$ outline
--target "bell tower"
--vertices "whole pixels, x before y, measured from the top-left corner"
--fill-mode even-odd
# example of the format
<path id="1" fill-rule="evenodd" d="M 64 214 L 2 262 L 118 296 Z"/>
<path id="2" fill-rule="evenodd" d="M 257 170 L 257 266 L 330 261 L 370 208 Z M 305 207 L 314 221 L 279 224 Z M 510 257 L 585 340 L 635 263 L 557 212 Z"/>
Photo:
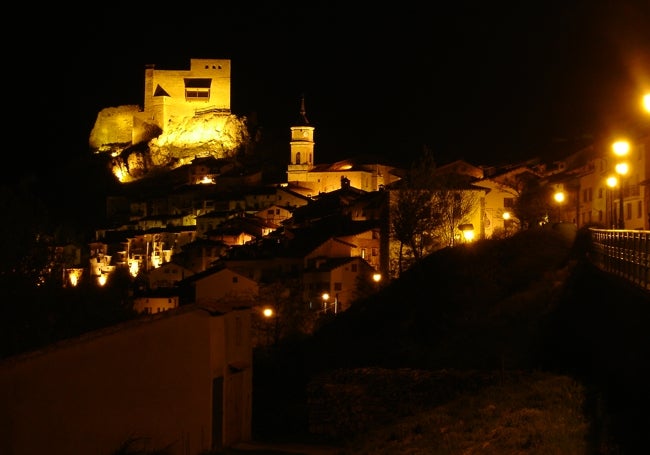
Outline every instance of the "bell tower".
<path id="1" fill-rule="evenodd" d="M 290 149 L 290 161 L 287 168 L 287 181 L 307 181 L 306 175 L 314 166 L 314 127 L 310 125 L 306 115 L 304 95 L 301 98 L 299 117 L 295 125 L 290 127 L 291 132 Z"/>

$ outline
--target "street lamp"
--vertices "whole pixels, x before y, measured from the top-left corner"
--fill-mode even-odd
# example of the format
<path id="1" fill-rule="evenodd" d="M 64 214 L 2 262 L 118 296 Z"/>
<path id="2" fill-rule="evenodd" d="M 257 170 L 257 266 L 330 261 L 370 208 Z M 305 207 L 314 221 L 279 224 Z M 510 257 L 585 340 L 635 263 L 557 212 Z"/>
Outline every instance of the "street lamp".
<path id="1" fill-rule="evenodd" d="M 266 329 L 266 345 L 269 346 L 271 345 L 271 317 L 272 319 L 274 315 L 274 311 L 273 308 L 269 307 L 265 307 L 262 312 L 262 313 L 266 320 L 267 321 L 265 325 Z"/>
<path id="2" fill-rule="evenodd" d="M 628 163 L 624 161 L 620 161 L 615 166 L 616 173 L 620 176 L 619 179 L 619 216 L 618 229 L 625 229 L 624 214 L 624 206 L 623 183 L 623 178 L 629 171 L 629 167 Z M 615 155 L 620 158 L 626 157 L 629 153 L 630 147 L 630 143 L 624 140 L 620 140 L 612 143 L 612 149 Z"/>
<path id="3" fill-rule="evenodd" d="M 329 305 L 329 301 L 330 297 L 329 293 L 325 292 L 322 294 L 323 304 L 323 311 L 326 312 Z M 334 313 L 337 314 L 338 310 L 338 294 L 336 294 L 333 304 L 334 306 Z"/>
<path id="4" fill-rule="evenodd" d="M 643 95 L 643 102 L 642 100 L 643 107 L 645 110 L 645 111 L 650 113 L 650 93 Z"/>
<path id="5" fill-rule="evenodd" d="M 619 179 L 615 176 L 609 176 L 606 181 L 607 186 L 610 188 L 608 192 L 609 196 L 609 200 L 605 202 L 609 202 L 609 221 L 608 226 L 617 227 L 616 216 L 614 209 L 613 196 L 614 187 L 615 188 L 619 185 Z"/>
<path id="6" fill-rule="evenodd" d="M 326 292 L 324 292 L 321 297 L 322 297 L 323 303 L 323 311 L 325 312 L 327 309 L 329 298 L 330 297 L 328 293 Z"/>
<path id="7" fill-rule="evenodd" d="M 566 198 L 565 192 L 561 191 L 556 191 L 553 197 L 556 202 L 557 202 L 558 206 L 558 222 L 561 222 L 561 207 L 564 202 Z"/>
<path id="8" fill-rule="evenodd" d="M 465 223 L 458 226 L 458 229 L 461 230 L 463 238 L 466 243 L 472 242 L 475 236 L 475 233 L 473 224 L 469 223 Z"/>

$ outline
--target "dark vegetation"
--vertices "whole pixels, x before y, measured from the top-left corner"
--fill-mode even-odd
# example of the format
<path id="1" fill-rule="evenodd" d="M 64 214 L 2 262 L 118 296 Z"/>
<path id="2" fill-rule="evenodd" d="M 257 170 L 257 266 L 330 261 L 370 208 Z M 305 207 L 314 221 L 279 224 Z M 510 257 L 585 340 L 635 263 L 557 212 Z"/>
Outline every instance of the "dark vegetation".
<path id="1" fill-rule="evenodd" d="M 526 231 L 510 238 L 445 249 L 424 258 L 421 263 L 373 297 L 355 304 L 306 340 L 288 340 L 274 348 L 257 352 L 254 376 L 254 438 L 261 440 L 317 440 L 356 448 L 358 453 L 369 453 L 358 440 L 392 432 L 403 419 L 449 404 L 460 396 L 507 383 L 524 390 L 543 386 L 533 408 L 543 409 L 551 402 L 577 402 L 589 424 L 582 434 L 573 435 L 574 444 L 584 440 L 586 453 L 609 454 L 633 454 L 645 446 L 644 433 L 649 423 L 650 396 L 646 386 L 649 375 L 650 336 L 647 330 L 650 319 L 650 300 L 645 293 L 597 270 L 586 259 L 586 231 L 579 232 L 575 243 L 551 228 Z M 352 389 L 366 398 L 342 404 L 328 431 L 314 435 L 313 408 L 316 400 L 333 387 L 344 402 Z M 566 453 L 577 445 L 548 445 L 548 433 L 535 444 L 523 437 L 521 446 L 501 450 L 521 450 L 516 453 Z M 570 378 L 574 382 L 554 390 L 561 378 Z M 579 399 L 573 388 L 584 387 L 584 403 Z M 549 423 L 566 416 L 550 414 Z M 437 379 L 423 382 L 421 377 L 430 377 L 434 371 Z M 409 381 L 399 374 L 411 370 Z M 393 384 L 380 389 L 371 384 Z M 510 395 L 502 391 L 500 402 Z M 521 402 L 529 406 L 530 395 Z M 485 453 L 500 453 L 494 447 Z M 530 374 L 530 382 L 520 380 Z"/>

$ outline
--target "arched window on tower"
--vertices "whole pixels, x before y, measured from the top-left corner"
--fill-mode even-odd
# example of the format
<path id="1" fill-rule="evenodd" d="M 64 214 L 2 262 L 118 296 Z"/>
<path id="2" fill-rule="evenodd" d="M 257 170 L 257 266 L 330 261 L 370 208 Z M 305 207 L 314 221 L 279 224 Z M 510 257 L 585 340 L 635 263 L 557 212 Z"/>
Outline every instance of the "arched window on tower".
<path id="1" fill-rule="evenodd" d="M 296 163 L 294 164 L 301 164 L 301 156 L 300 152 L 297 152 L 296 155 Z"/>

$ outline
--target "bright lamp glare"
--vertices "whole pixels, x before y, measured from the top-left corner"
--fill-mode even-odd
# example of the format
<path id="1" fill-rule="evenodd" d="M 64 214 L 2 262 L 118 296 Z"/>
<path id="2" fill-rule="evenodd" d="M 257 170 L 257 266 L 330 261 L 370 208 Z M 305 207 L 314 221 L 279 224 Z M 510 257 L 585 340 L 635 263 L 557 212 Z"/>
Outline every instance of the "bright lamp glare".
<path id="1" fill-rule="evenodd" d="M 618 181 L 617 177 L 613 176 L 611 176 L 607 178 L 606 182 L 609 187 L 612 188 L 616 187 L 618 185 Z"/>
<path id="2" fill-rule="evenodd" d="M 617 163 L 615 167 L 616 172 L 620 175 L 624 175 L 628 173 L 629 169 L 629 167 L 628 163 Z"/>
<path id="3" fill-rule="evenodd" d="M 615 154 L 619 156 L 624 156 L 628 154 L 630 149 L 630 144 L 626 141 L 623 140 L 615 142 L 612 146 L 612 148 Z"/>
<path id="4" fill-rule="evenodd" d="M 470 229 L 462 231 L 462 232 L 464 239 L 469 242 L 473 240 L 475 236 L 474 231 L 474 230 L 473 230 Z"/>

